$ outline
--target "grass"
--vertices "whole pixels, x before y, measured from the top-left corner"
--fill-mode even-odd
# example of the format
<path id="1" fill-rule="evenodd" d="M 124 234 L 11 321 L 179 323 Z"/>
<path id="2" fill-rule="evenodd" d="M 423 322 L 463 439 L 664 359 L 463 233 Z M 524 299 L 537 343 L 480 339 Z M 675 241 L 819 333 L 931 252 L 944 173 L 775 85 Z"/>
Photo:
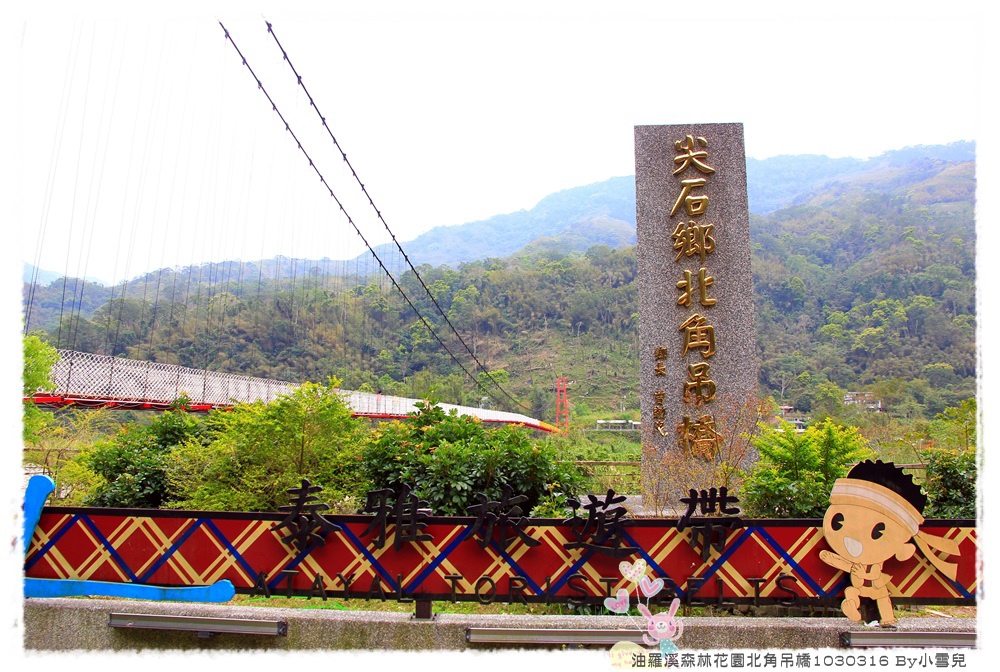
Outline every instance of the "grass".
<path id="1" fill-rule="evenodd" d="M 379 611 L 405 613 L 414 613 L 414 603 L 402 603 L 389 599 L 384 602 L 376 599 L 328 599 L 324 601 L 320 598 L 274 596 L 270 597 L 241 595 L 237 594 L 229 603 L 235 606 L 246 606 L 280 608 L 326 609 L 356 611 Z M 502 614 L 515 615 L 569 615 L 582 612 L 589 613 L 587 609 L 581 610 L 572 608 L 567 605 L 521 604 L 516 603 L 510 604 L 496 602 L 489 604 L 466 601 L 455 602 L 445 601 L 434 601 L 433 606 L 434 613 L 486 615 Z M 593 608 L 593 613 L 608 613 L 602 607 L 599 611 Z"/>
<path id="2" fill-rule="evenodd" d="M 394 600 L 331 599 L 273 596 L 269 598 L 259 596 L 237 595 L 229 603 L 235 606 L 246 606 L 280 608 L 321 609 L 347 611 L 379 611 L 413 614 L 414 603 L 400 603 Z M 567 605 L 521 604 L 493 603 L 434 601 L 433 612 L 439 614 L 505 615 L 614 615 L 602 607 L 596 606 L 573 608 Z M 977 606 L 936 606 L 916 605 L 912 607 L 903 605 L 895 609 L 896 617 L 903 619 L 917 617 L 958 618 L 976 618 Z M 684 617 L 754 617 L 706 606 L 702 607 L 682 607 L 679 616 Z M 633 608 L 628 615 L 638 619 L 642 617 Z"/>

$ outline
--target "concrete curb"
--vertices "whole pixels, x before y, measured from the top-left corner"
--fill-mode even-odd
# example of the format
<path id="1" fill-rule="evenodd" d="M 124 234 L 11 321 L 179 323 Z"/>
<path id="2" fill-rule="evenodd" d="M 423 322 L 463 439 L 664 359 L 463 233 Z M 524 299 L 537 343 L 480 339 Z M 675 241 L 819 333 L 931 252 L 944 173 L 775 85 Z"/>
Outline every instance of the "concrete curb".
<path id="1" fill-rule="evenodd" d="M 645 630 L 639 619 L 622 616 L 534 616 L 439 614 L 429 621 L 417 621 L 408 613 L 298 609 L 96 599 L 50 598 L 24 600 L 24 649 L 32 651 L 130 651 L 153 650 L 216 651 L 250 650 L 259 651 L 361 651 L 382 650 L 425 651 L 482 651 L 500 647 L 469 644 L 466 640 L 467 627 L 607 629 Z M 735 617 L 683 617 L 684 629 L 679 646 L 684 650 L 839 649 L 841 632 L 871 629 L 843 618 L 811 618 Z M 285 620 L 288 624 L 288 636 L 222 634 L 200 639 L 196 633 L 155 630 L 127 630 L 108 627 L 110 612 L 216 617 L 221 618 Z M 977 619 L 903 617 L 897 629 L 904 632 L 976 632 Z"/>

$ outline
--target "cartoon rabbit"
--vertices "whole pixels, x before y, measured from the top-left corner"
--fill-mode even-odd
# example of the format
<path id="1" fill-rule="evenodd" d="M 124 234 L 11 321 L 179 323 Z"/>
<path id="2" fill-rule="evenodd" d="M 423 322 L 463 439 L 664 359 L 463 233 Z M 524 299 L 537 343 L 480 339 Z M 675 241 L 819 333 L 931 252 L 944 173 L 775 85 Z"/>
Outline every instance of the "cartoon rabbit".
<path id="1" fill-rule="evenodd" d="M 640 603 L 636 606 L 640 612 L 647 620 L 648 635 L 644 633 L 643 640 L 647 645 L 654 646 L 663 639 L 674 641 L 680 639 L 683 629 L 683 623 L 674 619 L 675 615 L 680 603 L 679 598 L 673 598 L 668 613 L 652 614 L 646 605 Z"/>

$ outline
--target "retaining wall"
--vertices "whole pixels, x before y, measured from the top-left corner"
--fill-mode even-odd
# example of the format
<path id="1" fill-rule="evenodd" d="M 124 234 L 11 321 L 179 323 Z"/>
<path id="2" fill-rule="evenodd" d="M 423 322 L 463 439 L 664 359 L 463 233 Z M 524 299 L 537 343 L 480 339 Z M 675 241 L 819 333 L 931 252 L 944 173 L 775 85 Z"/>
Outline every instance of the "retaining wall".
<path id="1" fill-rule="evenodd" d="M 196 651 L 235 650 L 308 651 L 329 650 L 396 650 L 439 651 L 486 650 L 491 647 L 466 642 L 467 627 L 601 629 L 639 629 L 639 619 L 622 616 L 526 616 L 438 614 L 430 621 L 415 620 L 409 613 L 292 609 L 100 599 L 49 598 L 24 600 L 24 648 L 29 651 L 87 650 L 92 651 L 184 650 Z M 678 645 L 682 651 L 692 650 L 775 649 L 816 649 L 839 648 L 841 632 L 868 629 L 843 617 L 833 618 L 683 617 L 684 631 Z M 111 612 L 276 620 L 288 621 L 288 636 L 220 634 L 201 639 L 193 632 L 118 629 L 108 625 Z M 924 632 L 976 632 L 976 619 L 904 617 L 899 620 L 899 631 Z"/>

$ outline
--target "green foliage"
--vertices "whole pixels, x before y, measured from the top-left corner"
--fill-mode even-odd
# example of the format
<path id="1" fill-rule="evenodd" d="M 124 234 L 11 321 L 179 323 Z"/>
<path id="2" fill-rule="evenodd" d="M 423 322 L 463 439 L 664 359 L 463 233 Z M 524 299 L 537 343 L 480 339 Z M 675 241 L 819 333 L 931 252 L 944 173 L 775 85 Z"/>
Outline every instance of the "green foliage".
<path id="1" fill-rule="evenodd" d="M 976 457 L 978 412 L 975 399 L 966 399 L 957 406 L 946 408 L 929 423 L 927 433 L 934 447 L 923 452 L 923 457 L 927 464 L 923 487 L 929 498 L 924 517 L 951 518 L 976 518 L 977 492 L 977 470 Z"/>
<path id="2" fill-rule="evenodd" d="M 40 389 L 51 390 L 54 386 L 51 376 L 52 366 L 59 360 L 59 354 L 55 348 L 40 339 L 38 335 L 32 334 L 23 338 L 23 396 L 30 396 Z"/>
<path id="3" fill-rule="evenodd" d="M 202 437 L 189 436 L 170 453 L 167 468 L 170 483 L 176 498 L 170 506 L 206 510 L 275 511 L 289 502 L 287 489 L 300 486 L 302 477 L 323 488 L 322 498 L 330 504 L 359 503 L 368 487 L 361 466 L 359 448 L 365 434 L 363 422 L 351 417 L 350 411 L 338 394 L 339 381 L 332 379 L 325 385 L 308 383 L 270 403 L 239 404 L 230 411 L 212 414 Z"/>
<path id="4" fill-rule="evenodd" d="M 191 441 L 196 441 L 202 430 L 200 422 L 183 411 L 166 411 L 144 426 L 133 423 L 122 426 L 118 433 L 106 439 L 99 440 L 88 450 L 83 451 L 64 474 L 70 485 L 87 491 L 78 495 L 85 506 L 158 508 L 167 504 L 171 498 L 167 474 L 168 455 L 175 446 Z"/>
<path id="5" fill-rule="evenodd" d="M 741 491 L 744 510 L 750 516 L 776 518 L 805 518 L 822 517 L 829 504 L 829 495 L 835 480 L 846 475 L 849 466 L 872 455 L 866 441 L 854 427 L 845 428 L 828 421 L 811 427 L 799 434 L 790 423 L 782 423 L 778 429 L 764 425 L 752 442 L 760 454 L 760 459 L 746 476 Z"/>
<path id="6" fill-rule="evenodd" d="M 937 415 L 930 425 L 929 434 L 938 446 L 963 451 L 974 450 L 977 444 L 977 404 L 975 398 L 963 400 L 958 406 L 947 408 Z"/>
<path id="7" fill-rule="evenodd" d="M 923 488 L 928 497 L 928 502 L 924 512 L 925 518 L 962 518 L 975 519 L 977 511 L 977 469 L 975 448 L 964 450 L 949 450 L 935 449 L 924 452 L 927 463 Z"/>
<path id="8" fill-rule="evenodd" d="M 130 424 L 110 440 L 98 442 L 84 457 L 83 465 L 100 478 L 100 484 L 83 500 L 86 506 L 111 507 L 159 508 L 167 496 L 167 480 L 165 470 L 166 452 L 149 429 Z"/>
<path id="9" fill-rule="evenodd" d="M 95 493 L 105 484 L 105 480 L 88 466 L 85 459 L 78 455 L 61 463 L 58 470 L 54 475 L 54 479 L 58 486 L 52 496 L 54 500 L 50 503 L 62 506 L 86 506 L 91 497 Z"/>
<path id="10" fill-rule="evenodd" d="M 34 468 L 40 468 L 59 485 L 52 497 L 53 504 L 68 505 L 83 505 L 83 499 L 101 484 L 102 479 L 84 464 L 83 455 L 99 441 L 108 440 L 120 431 L 122 425 L 115 418 L 115 412 L 105 409 L 65 409 L 53 414 L 52 418 L 25 449 L 23 463 Z"/>
<path id="11" fill-rule="evenodd" d="M 555 493 L 545 495 L 539 499 L 538 504 L 530 510 L 529 517 L 538 518 L 567 519 L 570 515 L 570 511 L 566 495 L 562 493 L 556 494 Z"/>
<path id="12" fill-rule="evenodd" d="M 809 427 L 804 434 L 815 447 L 818 458 L 817 470 L 824 486 L 831 488 L 836 480 L 845 476 L 850 466 L 873 456 L 873 453 L 867 441 L 855 427 L 843 427 L 828 421 Z"/>
<path id="13" fill-rule="evenodd" d="M 373 487 L 391 489 L 398 493 L 403 484 L 412 486 L 416 495 L 425 500 L 436 515 L 469 515 L 468 508 L 479 502 L 474 495 L 482 492 L 492 501 L 500 501 L 504 485 L 509 485 L 515 495 L 525 495 L 529 499 L 521 505 L 522 511 L 531 511 L 545 495 L 556 498 L 576 492 L 582 478 L 572 466 L 557 463 L 555 450 L 547 445 L 535 445 L 526 430 L 514 427 L 487 428 L 478 419 L 445 412 L 431 401 L 417 403 L 418 410 L 408 421 L 384 424 L 374 431 L 362 459 L 365 472 Z"/>
<path id="14" fill-rule="evenodd" d="M 750 471 L 744 480 L 741 492 L 744 511 L 747 515 L 778 518 L 795 517 L 811 517 L 819 515 L 829 491 L 824 489 L 818 473 L 818 456 L 804 434 L 798 434 L 790 423 L 783 423 L 779 429 L 764 428 L 753 443 L 762 457 Z"/>
<path id="15" fill-rule="evenodd" d="M 43 341 L 37 335 L 31 334 L 23 338 L 23 380 L 22 393 L 24 397 L 31 397 L 38 389 L 51 390 L 54 386 L 51 376 L 51 369 L 59 358 L 57 350 Z M 37 442 L 39 434 L 52 420 L 52 414 L 42 410 L 30 402 L 25 402 L 23 412 L 23 440 L 27 443 Z"/>

